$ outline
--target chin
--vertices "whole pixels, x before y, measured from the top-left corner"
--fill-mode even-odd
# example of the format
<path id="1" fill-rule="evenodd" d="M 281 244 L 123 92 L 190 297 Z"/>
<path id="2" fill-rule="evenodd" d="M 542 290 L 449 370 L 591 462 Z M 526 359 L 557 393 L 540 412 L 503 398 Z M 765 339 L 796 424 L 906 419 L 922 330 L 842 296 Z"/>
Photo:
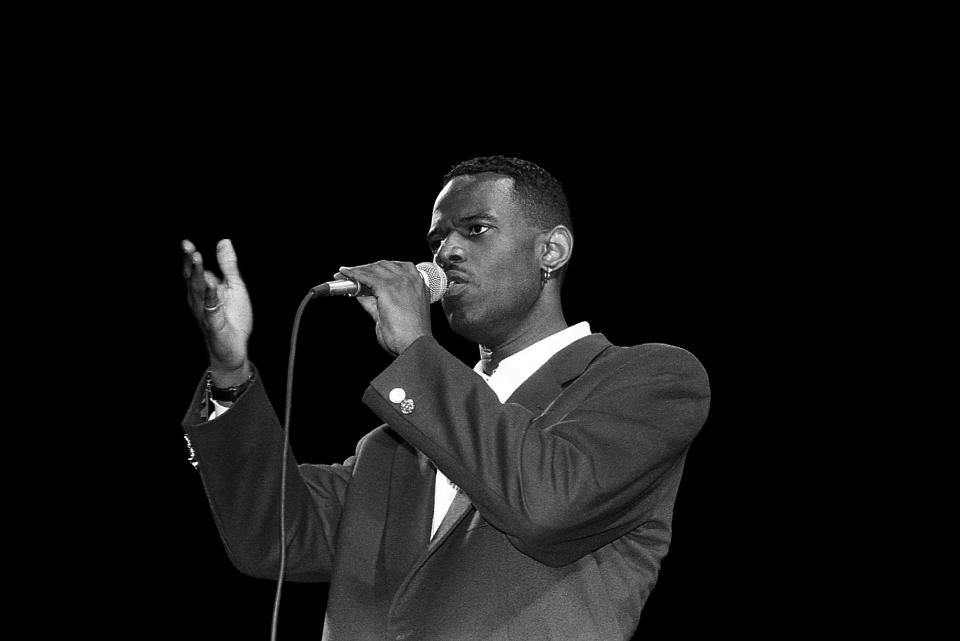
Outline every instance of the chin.
<path id="1" fill-rule="evenodd" d="M 471 316 L 462 308 L 458 306 L 457 308 L 452 308 L 444 307 L 444 309 L 448 324 L 453 332 L 459 336 L 471 342 L 479 344 L 483 344 L 485 335 L 484 328 L 486 324 L 478 319 Z"/>

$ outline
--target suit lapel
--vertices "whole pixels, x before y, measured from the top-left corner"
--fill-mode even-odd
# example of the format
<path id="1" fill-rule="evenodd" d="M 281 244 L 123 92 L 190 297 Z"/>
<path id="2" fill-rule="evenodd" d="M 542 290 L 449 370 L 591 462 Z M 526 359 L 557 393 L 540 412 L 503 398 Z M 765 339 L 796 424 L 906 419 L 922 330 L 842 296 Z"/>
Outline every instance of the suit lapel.
<path id="1" fill-rule="evenodd" d="M 556 354 L 522 384 L 511 396 L 507 402 L 520 404 L 537 414 L 545 411 L 566 385 L 581 374 L 600 353 L 612 345 L 602 334 L 592 334 L 571 344 Z M 418 549 L 409 544 L 402 554 L 402 562 L 398 561 L 393 567 L 397 569 L 408 568 L 406 576 L 400 578 L 399 590 L 404 589 L 414 575 L 474 508 L 468 496 L 459 490 L 433 538 Z M 417 496 L 431 507 L 422 516 L 422 510 L 404 503 L 412 511 L 405 514 L 393 508 L 394 494 L 391 490 L 390 531 L 410 532 L 410 522 L 426 523 L 426 536 L 428 538 L 432 512 L 434 483 L 421 481 L 422 489 L 411 496 Z M 421 453 L 419 472 L 422 478 L 425 458 Z M 421 552 L 418 558 L 410 559 L 410 554 L 415 548 Z M 407 476 L 399 479 L 395 473 L 393 483 L 408 481 Z M 430 464 L 430 474 L 435 478 L 434 468 Z M 411 541 L 422 541 L 411 534 Z M 394 592 L 394 599 L 400 595 Z"/>
<path id="2" fill-rule="evenodd" d="M 611 346 L 610 342 L 601 334 L 591 334 L 572 343 L 558 352 L 530 377 L 508 398 L 507 402 L 520 404 L 537 413 L 542 413 L 560 393 L 565 385 L 582 374 L 587 367 L 602 351 Z"/>

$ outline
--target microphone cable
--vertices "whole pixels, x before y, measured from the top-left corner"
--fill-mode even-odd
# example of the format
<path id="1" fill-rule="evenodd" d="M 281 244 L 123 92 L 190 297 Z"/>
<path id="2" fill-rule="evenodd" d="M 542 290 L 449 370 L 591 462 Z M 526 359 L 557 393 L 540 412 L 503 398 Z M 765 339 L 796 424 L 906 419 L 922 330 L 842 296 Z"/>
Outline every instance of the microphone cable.
<path id="1" fill-rule="evenodd" d="M 289 447 L 289 432 L 291 413 L 294 367 L 297 337 L 302 314 L 307 304 L 314 298 L 330 295 L 331 291 L 329 282 L 310 290 L 300 303 L 295 316 L 291 333 L 285 397 L 280 495 L 280 548 L 279 569 L 271 625 L 271 641 L 277 641 L 277 629 L 281 596 L 286 567 L 286 531 L 285 522 L 287 463 Z M 448 287 L 445 271 L 435 263 L 424 263 L 416 265 L 430 294 L 430 303 L 438 302 Z M 362 292 L 358 283 L 355 291 L 341 291 L 337 293 L 354 297 Z"/>
<path id="2" fill-rule="evenodd" d="M 293 378 L 297 336 L 302 314 L 308 302 L 316 296 L 315 292 L 311 291 L 302 300 L 297 310 L 292 328 L 291 334 L 286 385 L 281 468 L 280 501 L 279 507 L 280 515 L 280 550 L 279 569 L 271 625 L 271 641 L 276 641 L 278 620 L 283 581 L 285 577 L 286 553 L 285 501 L 287 473 L 287 462 L 289 446 L 289 432 L 292 402 Z"/>

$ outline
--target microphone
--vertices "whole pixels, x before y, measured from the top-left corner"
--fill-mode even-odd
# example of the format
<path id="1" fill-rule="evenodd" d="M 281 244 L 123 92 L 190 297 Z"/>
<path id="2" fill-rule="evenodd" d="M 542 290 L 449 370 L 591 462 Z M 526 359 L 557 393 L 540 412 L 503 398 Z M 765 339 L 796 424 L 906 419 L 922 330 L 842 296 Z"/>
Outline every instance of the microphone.
<path id="1" fill-rule="evenodd" d="M 371 294 L 370 288 L 352 280 L 333 280 L 314 287 L 310 290 L 314 298 L 332 296 L 347 296 L 352 297 Z M 430 297 L 430 303 L 435 303 L 442 298 L 447 288 L 447 278 L 445 273 L 437 264 L 430 262 L 423 262 L 415 265 L 429 291 Z"/>

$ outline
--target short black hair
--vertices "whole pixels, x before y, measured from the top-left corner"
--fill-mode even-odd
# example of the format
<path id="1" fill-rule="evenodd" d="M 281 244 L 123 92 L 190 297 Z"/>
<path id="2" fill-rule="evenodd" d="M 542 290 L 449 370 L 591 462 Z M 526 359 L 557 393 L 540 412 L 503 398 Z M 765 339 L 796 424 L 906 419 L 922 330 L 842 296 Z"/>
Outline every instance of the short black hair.
<path id="1" fill-rule="evenodd" d="M 513 191 L 523 205 L 522 209 L 529 223 L 541 231 L 549 230 L 558 225 L 563 225 L 572 230 L 571 217 L 567 197 L 559 180 L 540 166 L 527 160 L 499 155 L 474 158 L 461 162 L 453 167 L 443 176 L 442 189 L 452 179 L 458 176 L 489 172 L 513 178 Z"/>

